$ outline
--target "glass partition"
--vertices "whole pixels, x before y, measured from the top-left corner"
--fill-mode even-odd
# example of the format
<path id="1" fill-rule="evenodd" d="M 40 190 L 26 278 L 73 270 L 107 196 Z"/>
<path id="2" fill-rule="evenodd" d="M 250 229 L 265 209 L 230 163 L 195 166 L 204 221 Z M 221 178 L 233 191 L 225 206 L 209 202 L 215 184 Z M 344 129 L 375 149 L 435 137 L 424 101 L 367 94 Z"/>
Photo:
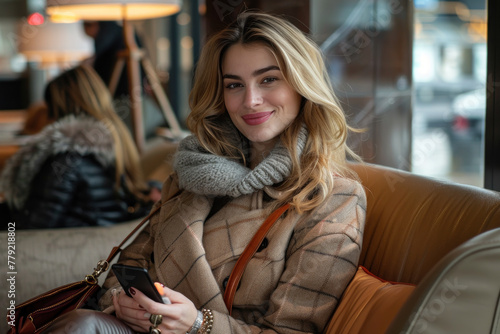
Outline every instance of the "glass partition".
<path id="1" fill-rule="evenodd" d="M 351 138 L 351 145 L 366 161 L 411 171 L 416 173 L 473 185 L 483 186 L 484 154 L 484 125 L 487 93 L 486 86 L 487 56 L 486 41 L 486 0 L 461 0 L 457 1 L 433 0 L 336 0 L 332 2 L 311 2 L 311 34 L 321 46 L 325 54 L 334 86 L 353 126 L 366 129 L 365 133 Z"/>
<path id="2" fill-rule="evenodd" d="M 485 0 L 440 1 L 434 0 L 415 0 L 413 55 L 413 76 L 414 94 L 412 152 L 412 172 L 447 179 L 462 183 L 483 186 L 484 154 L 484 125 L 486 106 L 486 79 L 487 62 L 486 9 Z"/>
<path id="3" fill-rule="evenodd" d="M 352 126 L 366 130 L 361 134 L 354 134 L 349 139 L 349 145 L 367 162 L 408 170 L 411 166 L 412 66 L 412 56 L 413 6 L 409 1 L 389 0 L 336 0 L 311 2 L 311 30 L 313 38 L 319 43 L 325 55 L 332 83 Z"/>

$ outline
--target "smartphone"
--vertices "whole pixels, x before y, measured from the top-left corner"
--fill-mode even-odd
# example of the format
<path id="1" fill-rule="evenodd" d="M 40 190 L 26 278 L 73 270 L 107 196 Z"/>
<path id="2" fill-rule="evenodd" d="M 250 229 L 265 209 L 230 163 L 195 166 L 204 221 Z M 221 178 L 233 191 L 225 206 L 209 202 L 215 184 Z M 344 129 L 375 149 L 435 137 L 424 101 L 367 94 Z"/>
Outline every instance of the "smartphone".
<path id="1" fill-rule="evenodd" d="M 132 266 L 120 264 L 113 264 L 112 269 L 114 273 L 121 285 L 123 289 L 129 297 L 132 297 L 129 292 L 129 288 L 132 287 L 142 292 L 149 298 L 156 302 L 165 303 L 162 297 L 156 288 L 151 278 L 148 273 L 147 269 L 139 267 Z"/>

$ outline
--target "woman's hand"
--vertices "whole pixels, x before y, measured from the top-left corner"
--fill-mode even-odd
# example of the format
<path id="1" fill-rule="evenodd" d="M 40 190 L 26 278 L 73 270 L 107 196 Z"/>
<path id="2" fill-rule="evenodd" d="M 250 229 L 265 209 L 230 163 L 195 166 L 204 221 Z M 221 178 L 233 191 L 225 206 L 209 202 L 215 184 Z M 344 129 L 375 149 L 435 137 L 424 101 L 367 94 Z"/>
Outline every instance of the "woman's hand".
<path id="1" fill-rule="evenodd" d="M 128 297 L 125 293 L 120 293 L 114 296 L 113 301 L 116 311 L 116 316 L 134 330 L 140 332 L 148 332 L 151 325 L 149 318 L 152 314 L 162 315 L 164 320 L 157 326 L 163 334 L 184 334 L 189 331 L 194 323 L 197 316 L 197 309 L 191 301 L 183 295 L 164 286 L 164 296 L 170 298 L 171 304 L 164 304 L 155 302 L 147 297 L 138 290 L 131 288 L 130 292 L 133 298 Z"/>
<path id="2" fill-rule="evenodd" d="M 113 296 L 113 302 L 115 309 L 116 317 L 119 319 L 135 331 L 138 332 L 149 332 L 149 326 L 151 325 L 149 321 L 149 316 L 146 310 L 142 307 L 132 298 L 126 295 L 122 289 L 118 289 L 112 292 Z"/>

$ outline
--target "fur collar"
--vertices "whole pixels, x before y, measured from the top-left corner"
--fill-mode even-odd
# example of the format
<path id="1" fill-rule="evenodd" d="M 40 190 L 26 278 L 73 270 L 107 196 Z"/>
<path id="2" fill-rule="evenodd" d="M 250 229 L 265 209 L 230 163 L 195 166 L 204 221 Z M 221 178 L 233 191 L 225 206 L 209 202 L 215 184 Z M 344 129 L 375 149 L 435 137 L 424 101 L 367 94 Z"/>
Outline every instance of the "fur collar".
<path id="1" fill-rule="evenodd" d="M 31 182 L 48 158 L 63 153 L 75 153 L 82 156 L 87 155 L 93 155 L 100 164 L 106 168 L 114 164 L 113 137 L 104 123 L 88 116 L 76 116 L 70 115 L 46 127 L 39 134 L 32 136 L 20 150 L 8 160 L 0 178 L 0 189 L 4 194 L 9 206 L 18 209 L 22 208 L 29 195 Z"/>

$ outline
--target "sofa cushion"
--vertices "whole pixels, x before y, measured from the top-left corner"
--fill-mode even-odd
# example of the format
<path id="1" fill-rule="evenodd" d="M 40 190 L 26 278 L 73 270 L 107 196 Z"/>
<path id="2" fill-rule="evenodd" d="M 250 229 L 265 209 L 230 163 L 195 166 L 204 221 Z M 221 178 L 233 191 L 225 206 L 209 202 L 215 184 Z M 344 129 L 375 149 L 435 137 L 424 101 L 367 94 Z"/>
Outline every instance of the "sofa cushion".
<path id="1" fill-rule="evenodd" d="M 416 286 L 410 284 L 391 282 L 382 279 L 372 274 L 365 268 L 360 265 L 353 279 L 347 288 L 333 317 L 325 332 L 326 334 L 343 333 L 355 334 L 358 333 L 369 333 L 373 334 L 384 333 L 394 317 L 413 291 Z"/>

